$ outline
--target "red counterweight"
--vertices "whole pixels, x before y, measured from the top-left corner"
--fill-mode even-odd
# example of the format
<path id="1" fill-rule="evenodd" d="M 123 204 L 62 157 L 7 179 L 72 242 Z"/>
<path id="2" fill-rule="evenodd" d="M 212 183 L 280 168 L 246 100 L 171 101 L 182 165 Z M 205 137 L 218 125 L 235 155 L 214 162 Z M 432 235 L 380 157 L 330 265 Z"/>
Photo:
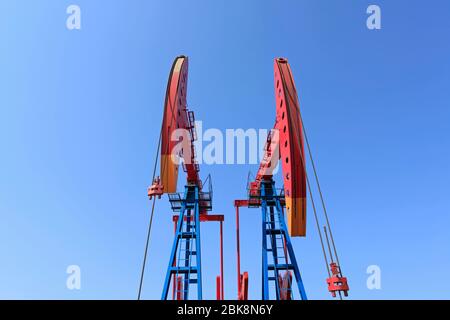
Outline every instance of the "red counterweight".
<path id="1" fill-rule="evenodd" d="M 150 200 L 155 196 L 161 199 L 161 197 L 164 193 L 164 188 L 162 184 L 161 183 L 160 177 L 159 176 L 155 178 L 152 185 L 148 188 L 148 196 Z"/>
<path id="2" fill-rule="evenodd" d="M 336 293 L 342 292 L 347 298 L 348 294 L 349 288 L 347 278 L 340 275 L 341 274 L 339 266 L 335 263 L 334 262 L 330 264 L 330 267 L 332 275 L 330 278 L 327 278 L 328 290 L 332 295 L 334 297 L 336 297 Z"/>

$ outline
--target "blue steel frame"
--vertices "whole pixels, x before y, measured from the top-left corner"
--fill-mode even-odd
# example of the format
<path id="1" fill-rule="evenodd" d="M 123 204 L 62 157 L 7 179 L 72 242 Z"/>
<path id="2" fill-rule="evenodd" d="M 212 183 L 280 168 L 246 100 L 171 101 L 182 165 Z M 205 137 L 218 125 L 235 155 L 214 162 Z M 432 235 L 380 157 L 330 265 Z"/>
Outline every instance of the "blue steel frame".
<path id="1" fill-rule="evenodd" d="M 161 300 L 167 300 L 168 293 L 170 289 L 170 285 L 172 277 L 175 281 L 180 273 L 184 279 L 184 285 L 182 289 L 177 288 L 177 291 L 181 291 L 184 300 L 188 300 L 189 296 L 189 288 L 191 284 L 197 284 L 197 299 L 202 301 L 202 285 L 201 266 L 200 221 L 199 187 L 196 185 L 186 185 L 185 192 L 181 202 L 181 207 L 179 211 L 179 217 L 177 223 L 174 240 L 172 248 L 166 275 Z M 191 257 L 196 256 L 196 263 L 193 267 Z M 191 240 L 195 238 L 195 248 L 191 247 Z M 180 258 L 182 253 L 184 253 L 184 259 Z M 175 258 L 178 252 L 178 259 Z M 196 277 L 191 277 L 194 273 Z M 193 211 L 194 217 L 191 216 Z M 185 245 L 183 249 L 182 243 Z M 172 264 L 175 260 L 175 265 Z"/>
<path id="2" fill-rule="evenodd" d="M 269 280 L 274 282 L 276 299 L 279 300 L 281 295 L 281 289 L 279 283 L 279 272 L 284 271 L 288 272 L 293 271 L 296 281 L 301 300 L 307 300 L 307 297 L 291 241 L 285 222 L 281 201 L 284 195 L 277 195 L 274 181 L 272 179 L 262 181 L 260 185 L 260 191 L 262 214 L 262 300 L 270 300 L 270 291 Z M 279 255 L 278 248 L 283 248 L 285 256 Z M 268 252 L 272 252 L 272 263 L 269 264 Z M 278 240 L 281 240 L 283 247 L 278 247 Z M 268 248 L 268 236 L 272 247 Z M 285 263 L 280 263 L 280 259 L 285 259 Z M 269 276 L 269 271 L 273 271 L 273 276 Z M 292 288 L 290 293 L 292 294 Z"/>

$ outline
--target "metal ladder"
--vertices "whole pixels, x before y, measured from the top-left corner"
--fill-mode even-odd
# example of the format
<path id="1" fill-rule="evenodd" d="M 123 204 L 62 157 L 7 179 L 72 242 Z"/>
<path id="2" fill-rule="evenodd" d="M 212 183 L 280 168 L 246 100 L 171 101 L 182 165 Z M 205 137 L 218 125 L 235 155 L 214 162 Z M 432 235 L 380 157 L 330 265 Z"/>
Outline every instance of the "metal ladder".
<path id="1" fill-rule="evenodd" d="M 175 281 L 176 297 L 182 297 L 183 300 L 189 300 L 189 290 L 192 284 L 197 286 L 197 299 L 202 300 L 201 264 L 200 233 L 199 187 L 196 185 L 189 185 L 185 187 L 185 193 L 183 198 L 176 201 L 180 202 L 179 216 L 175 232 L 175 236 L 165 280 L 162 296 L 161 300 L 166 300 L 170 289 L 171 278 Z M 178 277 L 182 277 L 181 285 L 179 285 Z"/>
<path id="2" fill-rule="evenodd" d="M 292 299 L 293 295 L 292 279 L 291 272 L 293 272 L 295 277 L 301 300 L 307 300 L 306 294 L 289 234 L 287 230 L 281 203 L 281 199 L 284 195 L 277 195 L 273 179 L 266 181 L 262 181 L 260 186 L 261 196 L 262 220 L 262 241 L 263 245 L 262 256 L 262 299 L 266 300 L 270 299 L 270 282 L 275 289 L 275 296 L 277 300 L 284 299 Z M 282 281 L 288 281 L 287 285 L 282 286 Z"/>

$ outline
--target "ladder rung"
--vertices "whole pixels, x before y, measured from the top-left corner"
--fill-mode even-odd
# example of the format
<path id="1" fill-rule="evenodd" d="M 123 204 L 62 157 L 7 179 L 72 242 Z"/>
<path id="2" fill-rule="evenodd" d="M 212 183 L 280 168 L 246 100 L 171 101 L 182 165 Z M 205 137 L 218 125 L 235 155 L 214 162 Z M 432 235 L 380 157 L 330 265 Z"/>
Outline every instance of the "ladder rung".
<path id="1" fill-rule="evenodd" d="M 283 234 L 283 231 L 280 229 L 267 229 L 266 232 L 266 234 L 274 234 L 278 235 L 279 234 Z"/>
<path id="2" fill-rule="evenodd" d="M 176 260 L 180 262 L 181 261 L 188 261 L 191 259 L 187 258 L 179 258 Z"/>
<path id="3" fill-rule="evenodd" d="M 179 236 L 180 238 L 185 239 L 196 238 L 196 237 L 195 233 L 187 232 L 182 232 L 184 233 L 180 233 Z"/>
<path id="4" fill-rule="evenodd" d="M 274 266 L 276 265 L 269 265 L 268 268 L 270 270 L 275 270 L 275 266 L 276 268 L 276 269 L 280 270 L 293 269 L 293 265 L 291 264 L 277 264 L 279 265 Z"/>
<path id="5" fill-rule="evenodd" d="M 170 269 L 172 273 L 180 273 L 184 274 L 189 273 L 197 273 L 197 268 L 193 267 L 173 267 Z"/>

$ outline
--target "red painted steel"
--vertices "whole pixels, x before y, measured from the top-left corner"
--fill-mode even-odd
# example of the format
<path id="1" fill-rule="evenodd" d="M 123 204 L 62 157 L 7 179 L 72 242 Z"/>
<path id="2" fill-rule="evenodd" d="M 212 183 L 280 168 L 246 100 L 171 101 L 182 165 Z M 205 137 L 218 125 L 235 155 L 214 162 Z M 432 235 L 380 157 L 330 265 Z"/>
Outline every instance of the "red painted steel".
<path id="1" fill-rule="evenodd" d="M 187 91 L 188 69 L 188 57 L 181 56 L 176 58 L 172 66 L 168 82 L 166 93 L 162 130 L 161 153 L 161 170 L 160 174 L 161 180 L 165 193 L 172 193 L 176 192 L 179 162 L 180 157 L 184 160 L 184 168 L 187 173 L 187 182 L 201 186 L 201 182 L 198 174 L 198 165 L 195 159 L 195 153 L 193 141 L 195 140 L 195 133 L 193 113 L 187 110 L 187 101 L 186 97 Z M 182 146 L 179 142 L 184 142 Z"/>
<path id="2" fill-rule="evenodd" d="M 200 215 L 200 217 L 199 217 L 201 222 L 223 222 L 224 220 L 224 215 L 221 215 L 213 214 L 211 215 Z M 178 221 L 179 217 L 178 215 L 173 215 L 172 218 L 173 221 L 176 222 Z M 184 221 L 186 221 L 186 217 L 185 216 Z"/>
<path id="3" fill-rule="evenodd" d="M 340 276 L 341 272 L 339 266 L 335 263 L 334 262 L 330 264 L 330 268 L 332 273 L 331 277 L 327 278 L 328 289 L 332 296 L 336 298 L 336 293 L 340 293 L 341 291 L 347 298 L 349 289 L 347 278 L 345 277 Z"/>
<path id="4" fill-rule="evenodd" d="M 182 276 L 178 276 L 177 278 L 176 285 L 176 300 L 183 300 L 183 283 Z"/>
<path id="5" fill-rule="evenodd" d="M 287 223 L 289 234 L 293 237 L 306 235 L 306 181 L 304 144 L 303 129 L 301 119 L 297 92 L 290 67 L 286 59 L 282 58 L 277 58 L 274 63 L 274 70 L 276 105 L 276 122 L 274 128 L 268 136 L 265 148 L 265 154 L 258 171 L 255 181 L 250 183 L 250 195 L 257 196 L 260 184 L 263 179 L 272 177 L 273 171 L 280 158 L 283 173 L 286 208 Z"/>
<path id="6" fill-rule="evenodd" d="M 220 221 L 220 270 L 221 288 L 221 293 L 222 301 L 224 298 L 224 266 L 223 261 L 224 263 L 223 254 L 223 221 Z"/>
<path id="7" fill-rule="evenodd" d="M 300 113 L 300 109 L 297 92 L 290 67 L 286 59 L 280 58 L 275 60 L 274 64 L 276 104 L 277 108 L 277 125 L 280 137 L 279 145 L 284 181 L 284 187 L 286 206 L 287 226 L 291 236 L 306 236 L 306 181 L 304 143 L 303 130 Z"/>
<path id="8" fill-rule="evenodd" d="M 248 272 L 244 272 L 241 277 L 240 284 L 241 282 L 241 286 L 240 287 L 238 300 L 248 300 Z"/>
<path id="9" fill-rule="evenodd" d="M 148 188 L 148 196 L 151 201 L 153 197 L 158 197 L 158 199 L 160 199 L 164 192 L 164 188 L 162 184 L 161 183 L 160 177 L 159 176 L 155 178 L 152 185 Z"/>
<path id="10" fill-rule="evenodd" d="M 241 295 L 241 282 L 240 261 L 240 237 L 239 216 L 239 208 L 244 201 L 237 200 L 235 201 L 236 219 L 236 233 L 237 253 L 237 281 L 238 295 L 238 299 Z"/>
<path id="11" fill-rule="evenodd" d="M 260 204 L 260 201 L 256 202 L 254 202 L 251 200 L 246 199 L 244 200 L 234 200 L 234 206 L 237 207 L 251 207 L 253 205 Z M 285 205 L 285 201 L 282 199 L 281 198 L 280 202 L 283 206 Z"/>
<path id="12" fill-rule="evenodd" d="M 216 278 L 216 300 L 223 300 L 221 296 L 221 278 L 222 277 L 218 276 Z"/>
<path id="13" fill-rule="evenodd" d="M 284 276 L 279 275 L 278 279 L 279 283 L 280 291 L 280 300 L 292 300 L 292 274 L 289 270 L 282 275 Z"/>

